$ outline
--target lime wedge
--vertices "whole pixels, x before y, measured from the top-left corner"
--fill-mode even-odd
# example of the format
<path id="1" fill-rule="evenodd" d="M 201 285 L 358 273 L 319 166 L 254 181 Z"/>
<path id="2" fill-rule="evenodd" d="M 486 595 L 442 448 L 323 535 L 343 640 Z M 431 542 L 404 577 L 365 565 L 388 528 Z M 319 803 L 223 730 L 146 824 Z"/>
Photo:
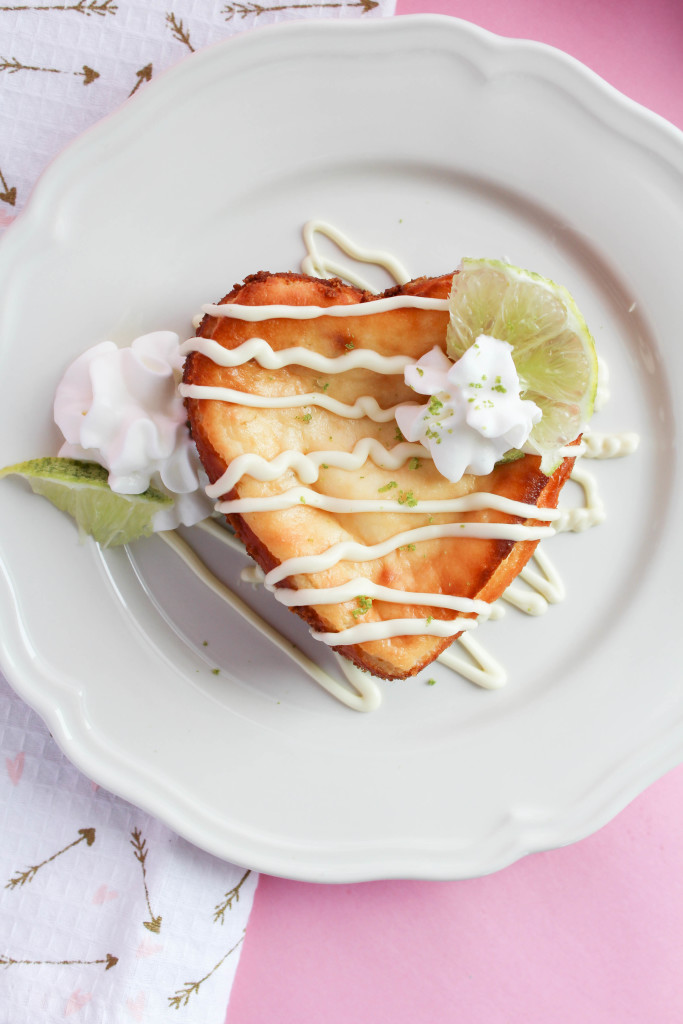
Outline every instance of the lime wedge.
<path id="1" fill-rule="evenodd" d="M 11 474 L 16 474 L 25 478 L 34 492 L 45 497 L 56 507 L 72 516 L 76 521 L 81 539 L 88 533 L 104 548 L 121 545 L 152 534 L 154 516 L 160 509 L 173 504 L 172 498 L 152 487 L 137 495 L 122 495 L 111 490 L 107 482 L 108 474 L 105 468 L 96 463 L 57 457 L 46 457 L 23 462 L 0 470 L 0 479 Z"/>
<path id="2" fill-rule="evenodd" d="M 481 334 L 509 343 L 521 386 L 521 397 L 535 402 L 544 414 L 533 429 L 528 441 L 542 457 L 541 470 L 549 475 L 561 464 L 560 450 L 578 437 L 591 416 L 597 385 L 597 358 L 592 337 L 581 314 L 567 289 L 532 272 L 495 260 L 465 259 L 459 272 L 454 277 L 450 300 L 450 322 L 447 335 L 447 352 L 456 361 Z"/>

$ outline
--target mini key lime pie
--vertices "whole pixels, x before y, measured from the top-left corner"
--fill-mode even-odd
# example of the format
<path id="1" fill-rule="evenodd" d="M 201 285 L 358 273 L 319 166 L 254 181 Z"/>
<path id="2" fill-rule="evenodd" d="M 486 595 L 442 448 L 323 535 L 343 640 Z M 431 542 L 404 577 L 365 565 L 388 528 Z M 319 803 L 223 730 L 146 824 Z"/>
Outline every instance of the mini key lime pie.
<path id="1" fill-rule="evenodd" d="M 592 338 L 566 290 L 527 272 L 497 262 L 466 260 L 456 274 L 413 280 L 379 296 L 342 282 L 295 274 L 255 274 L 207 310 L 195 337 L 182 347 L 187 357 L 182 385 L 193 437 L 211 484 L 208 491 L 265 575 L 265 588 L 308 622 L 315 637 L 375 676 L 399 679 L 419 672 L 482 618 L 527 563 L 540 539 L 551 534 L 559 494 L 574 465 L 573 450 L 591 413 L 597 381 L 597 362 Z"/>

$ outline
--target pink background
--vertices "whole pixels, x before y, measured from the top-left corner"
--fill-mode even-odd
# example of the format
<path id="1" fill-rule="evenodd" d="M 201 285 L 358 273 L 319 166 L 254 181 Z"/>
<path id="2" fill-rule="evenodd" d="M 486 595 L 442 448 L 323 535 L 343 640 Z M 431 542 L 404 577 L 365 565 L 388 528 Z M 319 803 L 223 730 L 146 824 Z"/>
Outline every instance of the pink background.
<path id="1" fill-rule="evenodd" d="M 683 1008 L 683 766 L 654 785 L 597 834 L 569 848 L 532 856 L 490 877 L 462 882 L 382 882 L 337 886 L 310 885 L 261 877 L 225 1024 L 350 1024 L 390 1021 L 394 1024 L 519 1024 L 682 1024 Z M 550 43 L 582 61 L 619 90 L 683 128 L 683 2 L 677 0 L 427 0 L 398 0 L 398 14 L 428 12 L 455 15 L 502 35 L 528 38 Z"/>

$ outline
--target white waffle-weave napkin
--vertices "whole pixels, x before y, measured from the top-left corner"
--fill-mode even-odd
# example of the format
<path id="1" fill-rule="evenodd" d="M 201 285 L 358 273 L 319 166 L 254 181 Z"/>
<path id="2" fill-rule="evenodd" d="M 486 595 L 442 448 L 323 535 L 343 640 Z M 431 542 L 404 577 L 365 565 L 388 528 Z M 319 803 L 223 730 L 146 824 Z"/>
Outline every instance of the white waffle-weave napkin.
<path id="1" fill-rule="evenodd" d="M 79 1024 L 223 1024 L 258 875 L 203 853 L 147 814 L 91 783 L 61 754 L 40 718 L 17 698 L 0 675 L 0 1024 L 55 1024 L 64 1020 Z"/>
<path id="2" fill-rule="evenodd" d="M 48 163 L 71 140 L 122 103 L 132 93 L 141 89 L 158 74 L 198 49 L 250 28 L 287 20 L 318 18 L 374 18 L 394 14 L 395 0 L 246 0 L 61 0 L 10 0 L 0 6 L 0 230 L 23 206 L 36 179 Z"/>

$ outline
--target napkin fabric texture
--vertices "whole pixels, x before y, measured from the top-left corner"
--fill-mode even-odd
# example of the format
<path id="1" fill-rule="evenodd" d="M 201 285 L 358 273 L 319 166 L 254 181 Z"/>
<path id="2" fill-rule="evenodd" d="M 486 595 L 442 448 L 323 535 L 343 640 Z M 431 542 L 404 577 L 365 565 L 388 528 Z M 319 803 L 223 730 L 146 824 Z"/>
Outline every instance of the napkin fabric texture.
<path id="1" fill-rule="evenodd" d="M 195 848 L 157 820 L 90 782 L 60 753 L 41 719 L 16 697 L 0 675 L 0 1024 L 55 1024 L 64 1020 L 79 1024 L 158 1024 L 222 1024 L 257 883 L 256 873 L 222 861 Z"/>
<path id="2" fill-rule="evenodd" d="M 208 45 L 253 28 L 288 20 L 361 18 L 367 20 L 393 14 L 396 0 L 246 0 L 237 3 L 226 0 L 62 0 L 10 0 L 0 5 L 0 231 L 24 205 L 39 174 L 67 143 L 144 87 L 161 72 Z"/>
<path id="3" fill-rule="evenodd" d="M 257 874 L 202 853 L 150 816 L 96 786 L 76 770 L 59 751 L 39 717 L 21 702 L 0 674 L 0 1024 L 50 1024 L 71 1019 L 76 1024 L 222 1024 L 257 882 Z M 289 19 L 360 17 L 366 19 L 393 14 L 395 0 L 352 0 L 229 2 L 221 0 L 25 0 L 0 4 L 0 236 L 26 203 L 33 185 L 48 163 L 74 138 L 142 89 L 162 71 L 211 43 L 251 28 Z"/>

